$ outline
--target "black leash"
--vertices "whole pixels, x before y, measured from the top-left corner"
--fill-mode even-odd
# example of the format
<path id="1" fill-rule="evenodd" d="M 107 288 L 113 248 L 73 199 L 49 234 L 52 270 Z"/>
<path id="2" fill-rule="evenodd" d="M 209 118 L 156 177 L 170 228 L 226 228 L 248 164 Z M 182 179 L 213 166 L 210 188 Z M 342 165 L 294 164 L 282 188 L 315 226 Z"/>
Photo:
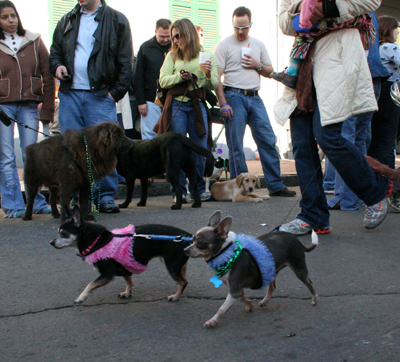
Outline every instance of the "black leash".
<path id="1" fill-rule="evenodd" d="M 23 123 L 21 123 L 11 118 L 3 111 L 1 107 L 0 108 L 0 120 L 4 125 L 8 127 L 9 126 L 13 123 L 11 122 L 17 123 L 17 124 L 26 128 L 34 131 L 41 134 L 46 137 L 48 137 L 50 136 L 46 134 Z"/>

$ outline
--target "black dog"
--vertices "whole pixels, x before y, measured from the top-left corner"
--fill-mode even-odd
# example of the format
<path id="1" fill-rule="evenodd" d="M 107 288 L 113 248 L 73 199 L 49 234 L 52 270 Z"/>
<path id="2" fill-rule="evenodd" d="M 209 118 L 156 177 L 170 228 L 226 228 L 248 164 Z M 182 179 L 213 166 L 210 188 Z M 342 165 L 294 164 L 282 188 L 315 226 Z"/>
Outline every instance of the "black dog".
<path id="1" fill-rule="evenodd" d="M 207 263 L 229 287 L 229 293 L 225 301 L 216 314 L 203 325 L 209 328 L 215 326 L 226 311 L 239 299 L 246 304 L 246 310 L 250 312 L 253 308 L 252 302 L 244 297 L 243 288 L 249 288 L 256 289 L 268 286 L 267 296 L 258 304 L 265 307 L 270 299 L 275 288 L 275 278 L 279 271 L 288 265 L 300 280 L 308 287 L 312 296 L 312 305 L 316 305 L 318 297 L 308 276 L 308 271 L 305 259 L 305 252 L 310 252 L 318 245 L 318 235 L 313 231 L 312 238 L 312 245 L 307 249 L 294 235 L 284 232 L 275 232 L 263 235 L 256 239 L 242 235 L 238 235 L 229 231 L 232 223 L 232 217 L 226 217 L 221 222 L 221 211 L 216 211 L 211 217 L 207 226 L 196 232 L 193 238 L 193 243 L 184 250 L 191 258 L 203 257 Z M 242 241 L 243 246 L 239 245 L 237 240 Z"/>
<path id="2" fill-rule="evenodd" d="M 149 140 L 133 141 L 134 145 L 127 154 L 118 156 L 117 170 L 120 175 L 126 178 L 126 200 L 118 206 L 125 209 L 131 201 L 134 188 L 135 180 L 140 178 L 141 184 L 141 198 L 137 206 L 145 206 L 147 200 L 148 178 L 166 173 L 167 179 L 175 189 L 176 199 L 176 203 L 170 209 L 181 209 L 182 201 L 182 189 L 179 182 L 179 176 L 182 169 L 185 173 L 187 178 L 192 186 L 194 195 L 194 202 L 191 207 L 201 207 L 201 201 L 198 186 L 196 179 L 196 168 L 194 158 L 193 151 L 209 159 L 214 160 L 212 153 L 206 149 L 198 145 L 187 137 L 181 134 L 174 132 L 169 132 Z M 211 176 L 214 167 L 212 166 L 205 169 L 205 176 Z"/>
<path id="3" fill-rule="evenodd" d="M 174 295 L 168 296 L 168 300 L 177 301 L 188 283 L 185 277 L 188 256 L 184 253 L 184 249 L 187 245 L 187 241 L 155 240 L 145 237 L 152 235 L 163 235 L 185 237 L 191 236 L 188 232 L 171 226 L 155 224 L 150 224 L 137 226 L 134 231 L 138 235 L 132 236 L 131 233 L 134 229 L 132 225 L 113 234 L 102 225 L 86 222 L 82 218 L 78 207 L 74 207 L 72 218 L 67 219 L 58 230 L 59 236 L 49 243 L 56 248 L 75 247 L 79 250 L 79 255 L 83 257 L 99 271 L 100 276 L 89 284 L 74 302 L 82 303 L 94 289 L 101 287 L 111 282 L 114 276 L 123 276 L 127 285 L 126 290 L 119 294 L 119 298 L 130 298 L 132 291 L 132 273 L 139 273 L 145 270 L 149 261 L 155 257 L 162 257 L 170 275 L 178 284 L 178 290 Z"/>
<path id="4" fill-rule="evenodd" d="M 88 160 L 90 154 L 92 175 L 94 180 L 98 180 L 108 175 L 115 169 L 117 161 L 117 153 L 127 152 L 132 147 L 133 141 L 126 137 L 122 128 L 114 123 L 108 121 L 79 130 L 67 130 L 65 135 L 50 137 L 39 143 L 32 144 L 25 148 L 26 160 L 24 178 L 26 188 L 27 202 L 26 210 L 23 220 L 31 220 L 35 197 L 41 185 L 48 186 L 50 193 L 50 203 L 53 217 L 59 218 L 60 214 L 57 208 L 57 198 L 60 197 L 61 211 L 61 222 L 71 215 L 69 207 L 71 198 L 79 192 L 79 201 L 82 212 L 82 216 L 86 219 L 93 219 L 93 215 L 88 215 L 88 206 L 91 188 Z"/>

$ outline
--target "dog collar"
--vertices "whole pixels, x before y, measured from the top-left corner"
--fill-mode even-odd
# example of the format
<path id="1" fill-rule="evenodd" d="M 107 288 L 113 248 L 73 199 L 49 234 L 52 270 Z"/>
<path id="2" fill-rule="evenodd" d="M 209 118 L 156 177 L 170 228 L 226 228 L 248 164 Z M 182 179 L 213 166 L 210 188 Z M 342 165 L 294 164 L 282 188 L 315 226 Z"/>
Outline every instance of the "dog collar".
<path id="1" fill-rule="evenodd" d="M 93 243 L 89 245 L 89 247 L 85 250 L 77 254 L 78 256 L 83 257 L 90 253 L 91 250 L 95 245 L 102 235 L 102 232 L 94 241 Z"/>
<path id="2" fill-rule="evenodd" d="M 240 255 L 241 255 L 243 249 L 242 246 L 241 242 L 239 240 L 235 240 L 236 246 L 234 250 L 234 255 L 222 266 L 218 268 L 213 269 L 215 273 L 218 277 L 222 277 L 229 271 L 230 271 Z"/>

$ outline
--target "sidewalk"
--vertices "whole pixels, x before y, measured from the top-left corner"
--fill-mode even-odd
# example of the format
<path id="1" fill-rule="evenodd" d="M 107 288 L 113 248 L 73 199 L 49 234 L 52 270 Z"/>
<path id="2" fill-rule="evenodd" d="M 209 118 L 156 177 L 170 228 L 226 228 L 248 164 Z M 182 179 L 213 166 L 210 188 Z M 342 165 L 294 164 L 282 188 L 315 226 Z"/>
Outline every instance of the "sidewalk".
<path id="1" fill-rule="evenodd" d="M 281 176 L 286 186 L 291 187 L 298 186 L 298 182 L 294 159 L 286 159 L 284 160 L 280 160 L 281 170 Z M 170 184 L 162 179 L 155 179 L 149 188 L 148 192 L 149 196 L 162 196 L 170 194 Z M 267 187 L 260 160 L 247 160 L 248 171 L 254 173 L 260 178 L 262 189 Z M 125 199 L 125 185 L 120 184 L 115 198 L 121 199 Z M 133 196 L 135 198 L 140 197 L 140 183 L 137 179 Z M 21 189 L 24 193 L 23 174 L 23 168 L 18 168 L 21 185 Z M 396 168 L 400 166 L 400 154 L 396 154 Z M 322 161 L 322 165 L 324 168 L 324 161 Z M 223 173 L 222 178 L 226 175 Z"/>

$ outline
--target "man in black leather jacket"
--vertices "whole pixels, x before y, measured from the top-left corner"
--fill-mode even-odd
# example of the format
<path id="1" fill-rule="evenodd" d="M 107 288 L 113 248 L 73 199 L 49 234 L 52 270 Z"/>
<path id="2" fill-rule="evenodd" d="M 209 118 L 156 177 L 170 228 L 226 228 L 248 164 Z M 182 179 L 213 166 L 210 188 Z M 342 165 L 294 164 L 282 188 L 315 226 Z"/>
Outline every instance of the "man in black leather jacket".
<path id="1" fill-rule="evenodd" d="M 60 101 L 59 112 L 59 121 L 62 134 L 68 129 L 80 129 L 101 122 L 110 121 L 117 122 L 116 109 L 115 103 L 122 99 L 131 84 L 133 73 L 133 49 L 131 31 L 127 18 L 121 13 L 108 6 L 104 0 L 78 0 L 77 6 L 59 20 L 53 36 L 53 41 L 50 51 L 50 72 L 61 81 L 59 96 Z M 115 171 L 101 181 L 100 211 L 110 213 L 120 212 L 114 200 L 114 195 L 118 187 L 118 178 Z M 95 189 L 95 199 L 97 194 Z"/>

